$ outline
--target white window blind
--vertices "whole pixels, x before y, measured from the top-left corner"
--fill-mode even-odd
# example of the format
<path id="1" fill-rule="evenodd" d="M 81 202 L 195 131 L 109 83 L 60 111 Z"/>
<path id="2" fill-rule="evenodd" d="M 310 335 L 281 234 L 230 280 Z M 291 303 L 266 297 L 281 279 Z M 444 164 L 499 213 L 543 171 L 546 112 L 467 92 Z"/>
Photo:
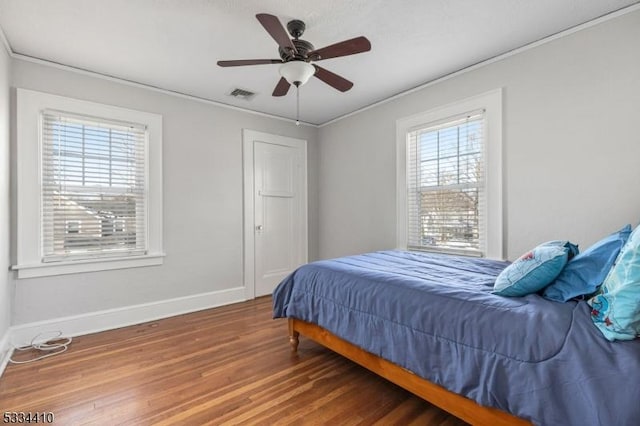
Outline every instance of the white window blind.
<path id="1" fill-rule="evenodd" d="M 46 109 L 41 115 L 42 157 L 42 247 L 43 261 L 48 262 L 83 258 L 130 255 L 144 255 L 147 249 L 147 188 L 146 167 L 147 131 L 144 125 L 105 120 Z"/>
<path id="2" fill-rule="evenodd" d="M 481 256 L 485 250 L 484 236 L 485 220 L 483 214 L 486 202 L 484 160 L 484 128 L 485 124 L 484 111 L 475 111 L 434 123 L 430 123 L 411 129 L 407 135 L 407 187 L 408 217 L 408 248 L 433 250 Z"/>

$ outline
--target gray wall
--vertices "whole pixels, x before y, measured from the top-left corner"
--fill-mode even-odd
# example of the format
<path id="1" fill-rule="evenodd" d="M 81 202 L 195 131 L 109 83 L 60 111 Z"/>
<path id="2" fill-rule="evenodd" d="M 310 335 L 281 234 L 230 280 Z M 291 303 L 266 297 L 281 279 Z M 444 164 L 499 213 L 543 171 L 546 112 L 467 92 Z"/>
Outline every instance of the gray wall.
<path id="1" fill-rule="evenodd" d="M 317 165 L 317 128 L 297 125 L 289 122 L 186 99 L 61 69 L 20 60 L 13 60 L 11 86 L 40 91 L 160 114 L 163 118 L 163 204 L 164 248 L 167 255 L 162 266 L 16 280 L 13 324 L 19 324 L 232 288 L 243 285 L 242 223 L 243 219 L 242 178 L 242 142 L 241 129 L 246 128 L 308 140 L 309 198 L 309 258 L 317 258 Z"/>
<path id="2" fill-rule="evenodd" d="M 10 239 L 9 235 L 10 211 L 10 141 L 9 133 L 10 113 L 10 59 L 4 47 L 0 45 L 0 341 L 11 324 L 12 284 L 8 271 L 10 259 Z M 3 355 L 0 351 L 0 362 Z"/>
<path id="3" fill-rule="evenodd" d="M 435 84 L 320 128 L 319 257 L 323 258 L 396 247 L 395 154 L 395 120 L 497 88 L 503 87 L 503 135 L 504 225 L 508 258 L 513 259 L 538 243 L 552 239 L 571 239 L 583 248 L 627 223 L 637 224 L 640 219 L 640 199 L 637 195 L 640 182 L 640 135 L 637 124 L 640 104 L 640 12 L 634 12 L 585 29 Z"/>

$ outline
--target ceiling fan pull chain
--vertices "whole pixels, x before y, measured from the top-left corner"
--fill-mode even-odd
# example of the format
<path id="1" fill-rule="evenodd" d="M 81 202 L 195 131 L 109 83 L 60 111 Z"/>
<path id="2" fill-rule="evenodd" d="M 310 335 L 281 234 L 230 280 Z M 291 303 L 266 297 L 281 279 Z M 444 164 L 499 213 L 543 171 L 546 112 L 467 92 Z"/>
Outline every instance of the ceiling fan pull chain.
<path id="1" fill-rule="evenodd" d="M 296 125 L 298 126 L 300 125 L 299 118 L 299 87 L 301 86 L 297 85 L 296 86 Z"/>

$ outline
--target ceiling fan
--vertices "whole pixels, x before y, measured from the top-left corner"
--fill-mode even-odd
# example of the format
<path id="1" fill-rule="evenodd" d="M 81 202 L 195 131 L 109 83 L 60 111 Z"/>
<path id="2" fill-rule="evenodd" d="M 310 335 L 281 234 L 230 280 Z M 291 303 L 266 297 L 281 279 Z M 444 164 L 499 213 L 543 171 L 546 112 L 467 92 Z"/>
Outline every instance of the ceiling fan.
<path id="1" fill-rule="evenodd" d="M 297 87 L 306 83 L 310 77 L 314 76 L 334 88 L 342 92 L 347 92 L 353 86 L 352 82 L 313 63 L 321 60 L 351 55 L 368 51 L 372 48 L 368 39 L 362 36 L 347 40 L 317 49 L 308 41 L 300 39 L 306 28 L 305 23 L 299 20 L 293 20 L 287 23 L 287 29 L 293 40 L 288 36 L 286 31 L 277 17 L 269 14 L 257 14 L 256 18 L 279 46 L 280 59 L 257 59 L 218 61 L 217 64 L 222 67 L 270 64 L 282 64 L 279 70 L 281 77 L 272 94 L 274 96 L 282 96 L 286 95 L 292 83 Z"/>

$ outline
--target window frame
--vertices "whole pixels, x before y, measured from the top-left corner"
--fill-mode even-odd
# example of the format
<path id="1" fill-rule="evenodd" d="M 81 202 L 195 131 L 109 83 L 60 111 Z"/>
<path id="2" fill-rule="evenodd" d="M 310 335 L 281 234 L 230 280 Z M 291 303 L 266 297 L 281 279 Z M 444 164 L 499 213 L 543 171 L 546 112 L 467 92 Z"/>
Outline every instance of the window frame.
<path id="1" fill-rule="evenodd" d="M 404 250 L 408 250 L 408 197 L 407 154 L 408 134 L 420 126 L 426 126 L 448 118 L 462 115 L 471 111 L 484 110 L 485 119 L 483 152 L 485 168 L 485 192 L 486 198 L 485 209 L 481 214 L 485 221 L 484 233 L 480 236 L 485 248 L 484 257 L 495 259 L 504 259 L 502 187 L 502 89 L 497 89 L 482 94 L 400 119 L 396 120 L 396 179 L 397 247 Z M 437 248 L 432 251 L 451 254 L 451 250 L 438 250 Z"/>
<path id="2" fill-rule="evenodd" d="M 162 123 L 161 115 L 18 88 L 16 101 L 17 171 L 17 264 L 11 268 L 18 271 L 17 278 L 25 278 L 146 266 L 161 265 L 164 257 L 162 241 Z M 72 114 L 92 117 L 103 120 L 139 123 L 145 125 L 148 133 L 145 166 L 148 205 L 146 221 L 147 233 L 147 252 L 140 255 L 109 256 L 43 262 L 42 222 L 43 218 L 42 199 L 42 130 L 41 113 L 46 110 L 57 110 Z"/>

